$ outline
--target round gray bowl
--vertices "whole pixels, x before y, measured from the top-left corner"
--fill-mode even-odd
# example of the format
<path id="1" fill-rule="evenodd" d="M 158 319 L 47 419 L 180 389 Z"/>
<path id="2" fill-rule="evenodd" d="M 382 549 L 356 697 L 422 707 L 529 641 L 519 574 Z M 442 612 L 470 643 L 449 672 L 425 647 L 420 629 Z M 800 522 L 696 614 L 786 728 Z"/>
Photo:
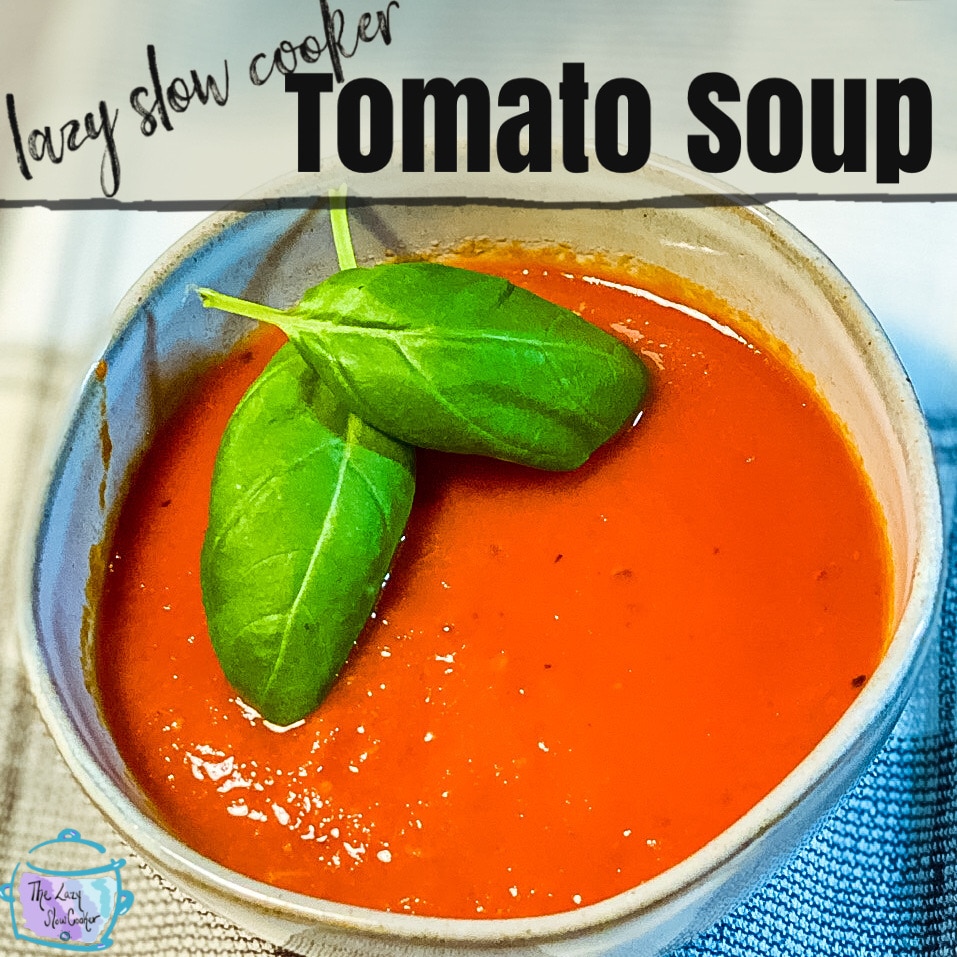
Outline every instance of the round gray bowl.
<path id="1" fill-rule="evenodd" d="M 535 177 L 392 176 L 357 183 L 358 192 L 378 191 L 377 202 L 353 201 L 351 221 L 360 264 L 475 236 L 565 243 L 578 250 L 629 254 L 689 278 L 759 322 L 789 347 L 851 433 L 886 517 L 894 568 L 894 632 L 883 661 L 842 719 L 807 758 L 765 798 L 715 840 L 670 870 L 615 897 L 565 913 L 513 920 L 443 919 L 379 912 L 281 891 L 228 870 L 200 855 L 162 828 L 124 767 L 90 693 L 89 654 L 104 539 L 128 476 L 158 421 L 170 410 L 183 379 L 224 353 L 249 330 L 246 322 L 202 309 L 191 287 L 202 285 L 284 306 L 337 268 L 324 197 L 340 180 L 325 176 L 295 176 L 265 193 L 262 208 L 214 216 L 178 242 L 135 286 L 117 309 L 115 334 L 98 372 L 88 377 L 49 480 L 27 559 L 22 651 L 42 713 L 74 774 L 105 815 L 148 862 L 187 892 L 254 933 L 305 955 L 324 952 L 329 943 L 358 954 L 494 953 L 589 954 L 616 950 L 652 955 L 680 942 L 722 916 L 796 848 L 866 767 L 901 713 L 921 662 L 939 588 L 943 552 L 940 501 L 928 431 L 909 382 L 878 324 L 836 268 L 796 230 L 766 209 L 727 199 L 721 185 L 659 159 L 636 175 L 577 178 L 557 173 Z M 102 444 L 104 418 L 113 447 L 107 458 Z M 440 189 L 457 196 L 453 201 L 430 199 Z"/>

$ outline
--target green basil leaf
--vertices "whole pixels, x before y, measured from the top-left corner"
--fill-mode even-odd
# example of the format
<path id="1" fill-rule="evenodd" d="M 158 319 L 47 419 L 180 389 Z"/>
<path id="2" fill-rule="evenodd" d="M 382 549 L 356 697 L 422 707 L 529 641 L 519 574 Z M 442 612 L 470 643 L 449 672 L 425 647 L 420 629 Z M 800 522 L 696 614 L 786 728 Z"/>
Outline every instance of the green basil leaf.
<path id="1" fill-rule="evenodd" d="M 201 555 L 201 580 L 211 640 L 224 672 L 241 697 L 272 722 L 286 725 L 308 714 L 326 694 L 371 613 L 410 511 L 414 487 L 414 451 L 379 432 L 346 409 L 306 364 L 291 344 L 282 347 L 236 408 L 224 434 L 214 470 L 209 524 Z"/>
<path id="2" fill-rule="evenodd" d="M 204 304 L 273 323 L 285 331 L 312 367 L 349 408 L 382 431 L 412 445 L 490 456 L 556 471 L 576 468 L 633 417 L 647 389 L 647 374 L 640 360 L 625 344 L 575 314 L 501 278 L 435 263 L 413 262 L 343 270 L 307 291 L 297 306 L 281 311 L 200 289 Z"/>

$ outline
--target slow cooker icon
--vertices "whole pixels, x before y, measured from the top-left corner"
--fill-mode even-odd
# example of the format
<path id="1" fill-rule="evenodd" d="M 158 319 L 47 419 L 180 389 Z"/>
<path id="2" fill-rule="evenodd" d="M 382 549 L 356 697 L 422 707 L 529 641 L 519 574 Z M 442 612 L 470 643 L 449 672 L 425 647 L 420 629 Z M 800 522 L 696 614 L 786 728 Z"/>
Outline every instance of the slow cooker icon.
<path id="1" fill-rule="evenodd" d="M 27 861 L 16 864 L 10 882 L 0 886 L 0 898 L 9 903 L 14 936 L 18 939 L 63 950 L 78 951 L 101 951 L 112 945 L 110 934 L 118 918 L 128 912 L 133 902 L 133 893 L 122 889 L 121 870 L 126 860 L 103 859 L 107 852 L 102 845 L 83 839 L 75 829 L 65 829 L 53 840 L 43 842 L 30 849 Z"/>

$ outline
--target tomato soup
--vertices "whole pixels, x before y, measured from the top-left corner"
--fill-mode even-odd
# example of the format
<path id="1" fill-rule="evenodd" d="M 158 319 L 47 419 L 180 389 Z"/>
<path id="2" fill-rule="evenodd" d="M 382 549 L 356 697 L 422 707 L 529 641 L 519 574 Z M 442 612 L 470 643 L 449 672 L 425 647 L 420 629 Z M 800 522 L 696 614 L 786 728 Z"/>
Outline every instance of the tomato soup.
<path id="1" fill-rule="evenodd" d="M 170 832 L 223 865 L 276 886 L 349 904 L 423 915 L 482 918 L 540 915 L 587 905 L 635 886 L 686 858 L 733 823 L 793 770 L 840 717 L 876 668 L 888 638 L 892 577 L 882 516 L 844 431 L 785 355 L 747 323 L 729 319 L 706 295 L 665 275 L 639 290 L 631 273 L 562 253 L 490 249 L 458 264 L 494 272 L 572 309 L 631 344 L 651 370 L 651 394 L 642 413 L 577 471 L 553 474 L 482 458 L 420 451 L 412 516 L 376 609 L 328 698 L 306 720 L 288 728 L 272 727 L 238 697 L 221 674 L 205 626 L 198 570 L 214 458 L 228 416 L 280 341 L 260 333 L 198 382 L 150 445 L 119 514 L 99 613 L 97 675 L 104 714 L 127 765 Z"/>

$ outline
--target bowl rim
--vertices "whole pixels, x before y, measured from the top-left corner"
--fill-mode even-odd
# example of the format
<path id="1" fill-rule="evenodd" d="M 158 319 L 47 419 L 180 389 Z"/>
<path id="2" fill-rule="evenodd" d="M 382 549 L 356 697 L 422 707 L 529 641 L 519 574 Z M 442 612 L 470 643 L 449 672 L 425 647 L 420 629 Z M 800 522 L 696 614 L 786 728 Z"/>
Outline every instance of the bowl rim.
<path id="1" fill-rule="evenodd" d="M 883 329 L 846 278 L 823 252 L 783 217 L 717 179 L 672 160 L 653 154 L 640 173 L 664 178 L 678 195 L 692 185 L 723 203 L 732 215 L 749 219 L 795 255 L 844 319 L 851 316 L 869 334 L 868 374 L 882 379 L 885 405 L 895 404 L 895 420 L 906 424 L 909 443 L 903 450 L 909 469 L 923 480 L 912 491 L 916 516 L 915 569 L 909 596 L 882 660 L 855 700 L 804 760 L 740 818 L 693 854 L 647 881 L 611 897 L 566 911 L 534 917 L 502 918 L 445 918 L 389 912 L 330 901 L 276 888 L 215 863 L 181 841 L 138 808 L 94 761 L 81 761 L 86 751 L 43 661 L 34 614 L 36 565 L 47 517 L 46 504 L 58 483 L 79 413 L 93 386 L 94 370 L 89 371 L 74 402 L 53 463 L 34 493 L 37 501 L 22 529 L 16 593 L 21 657 L 43 719 L 76 780 L 113 827 L 156 868 L 219 898 L 233 899 L 289 921 L 414 943 L 483 946 L 541 942 L 578 937 L 625 923 L 671 904 L 728 866 L 786 818 L 838 766 L 845 751 L 877 720 L 914 674 L 927 649 L 928 635 L 942 593 L 944 540 L 941 495 L 929 431 L 911 383 Z M 108 360 L 149 292 L 223 230 L 255 211 L 253 207 L 220 211 L 202 220 L 159 256 L 123 297 L 111 316 L 112 335 L 102 355 Z M 250 200 L 281 198 L 304 176 L 293 172 L 251 192 Z M 318 174 L 322 182 L 337 183 L 335 170 Z M 622 182 L 611 177 L 598 174 L 599 182 Z M 585 195 L 601 193 L 586 186 Z M 484 173 L 483 188 L 492 180 Z M 466 200 L 481 203 L 482 195 Z"/>

